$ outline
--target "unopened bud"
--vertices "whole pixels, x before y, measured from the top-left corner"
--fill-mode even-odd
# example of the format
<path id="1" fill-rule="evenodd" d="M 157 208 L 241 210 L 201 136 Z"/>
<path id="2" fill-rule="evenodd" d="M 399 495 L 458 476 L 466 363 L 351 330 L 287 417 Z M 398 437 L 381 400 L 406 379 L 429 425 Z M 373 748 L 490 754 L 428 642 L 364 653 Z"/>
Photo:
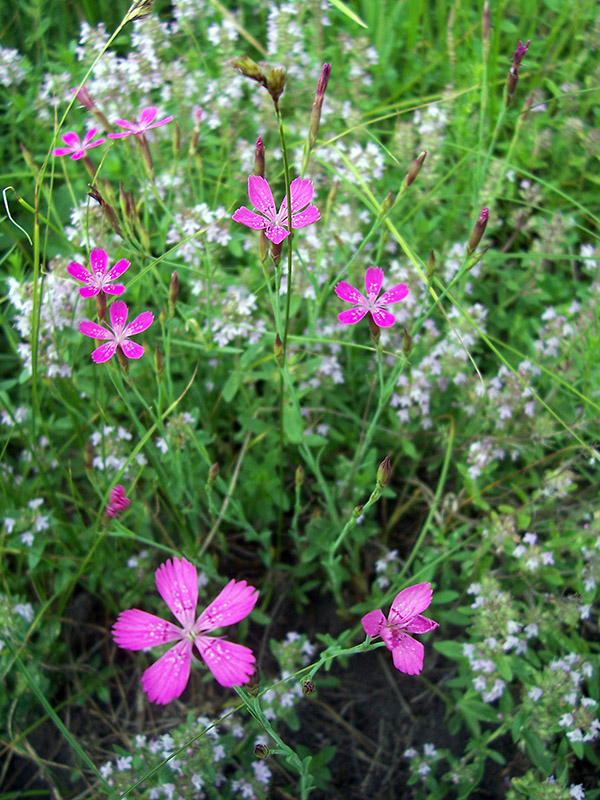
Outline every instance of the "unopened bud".
<path id="1" fill-rule="evenodd" d="M 427 155 L 427 151 L 422 151 L 419 155 L 415 160 L 412 165 L 406 177 L 406 185 L 407 187 L 411 186 L 419 174 L 424 162 Z"/>
<path id="2" fill-rule="evenodd" d="M 259 136 L 256 142 L 254 165 L 254 175 L 259 176 L 264 178 L 265 174 L 265 150 L 262 138 Z"/>
<path id="3" fill-rule="evenodd" d="M 160 310 L 159 317 L 159 321 L 162 327 L 163 326 L 164 326 L 167 320 L 167 313 L 164 307 Z"/>
<path id="4" fill-rule="evenodd" d="M 528 40 L 526 44 L 524 44 L 520 41 L 513 55 L 513 61 L 507 77 L 506 92 L 506 105 L 510 104 L 515 94 L 518 81 L 518 72 L 523 59 L 528 49 L 531 40 Z"/>
<path id="5" fill-rule="evenodd" d="M 266 87 L 274 102 L 277 109 L 279 98 L 283 92 L 287 81 L 287 74 L 284 68 L 278 67 L 271 69 L 267 77 Z"/>
<path id="6" fill-rule="evenodd" d="M 169 315 L 171 318 L 174 316 L 179 290 L 179 284 L 178 273 L 174 271 L 171 277 L 169 289 Z"/>
<path id="7" fill-rule="evenodd" d="M 299 465 L 296 470 L 295 475 L 295 486 L 299 488 L 303 485 L 305 475 L 303 467 Z"/>
<path id="8" fill-rule="evenodd" d="M 275 358 L 279 366 L 283 366 L 283 356 L 284 350 L 283 343 L 278 333 L 276 333 L 273 349 Z"/>
<path id="9" fill-rule="evenodd" d="M 85 108 L 91 111 L 95 109 L 95 104 L 90 94 L 86 87 L 82 85 L 82 86 L 73 88 L 72 91 L 76 98 L 81 104 Z"/>
<path id="10" fill-rule="evenodd" d="M 411 352 L 412 348 L 412 338 L 409 333 L 408 329 L 404 328 L 403 333 L 403 352 L 407 359 Z"/>
<path id="11" fill-rule="evenodd" d="M 118 218 L 114 209 L 104 198 L 100 193 L 96 186 L 88 184 L 90 190 L 87 195 L 98 202 L 104 215 L 113 231 L 119 235 L 122 235 L 122 231 L 119 222 Z"/>
<path id="12" fill-rule="evenodd" d="M 377 483 L 382 487 L 386 487 L 392 474 L 392 468 L 391 461 L 389 455 L 384 458 L 384 459 L 379 466 L 377 472 Z"/>
<path id="13" fill-rule="evenodd" d="M 308 695 L 312 694 L 316 691 L 316 687 L 314 682 L 310 680 L 304 682 L 302 686 L 302 690 L 304 695 Z"/>
<path id="14" fill-rule="evenodd" d="M 270 754 L 270 750 L 266 745 L 262 744 L 257 744 L 254 748 L 254 754 L 256 758 L 261 759 L 266 759 Z"/>
<path id="15" fill-rule="evenodd" d="M 317 138 L 320 124 L 322 106 L 330 75 L 331 71 L 331 64 L 325 63 L 322 68 L 321 73 L 318 80 L 316 94 L 311 113 L 309 124 L 307 147 L 310 152 Z"/>
<path id="16" fill-rule="evenodd" d="M 212 487 L 216 481 L 219 475 L 219 464 L 215 461 L 210 467 L 208 471 L 207 483 L 209 487 L 213 488 Z"/>
<path id="17" fill-rule="evenodd" d="M 193 114 L 194 126 L 192 132 L 188 153 L 189 156 L 195 156 L 197 151 L 197 147 L 199 135 L 201 118 L 203 113 L 202 108 L 196 107 Z"/>
<path id="18" fill-rule="evenodd" d="M 381 206 L 380 213 L 379 211 L 378 219 L 383 219 L 389 212 L 393 205 L 394 193 L 391 189 L 386 196 Z"/>
<path id="19" fill-rule="evenodd" d="M 429 281 L 434 275 L 436 264 L 435 259 L 435 255 L 433 250 L 431 250 L 427 263 L 426 274 Z"/>
<path id="20" fill-rule="evenodd" d="M 363 505 L 358 505 L 353 509 L 352 513 L 352 517 L 355 521 L 356 520 L 360 517 L 363 511 Z"/>
<path id="21" fill-rule="evenodd" d="M 282 251 L 283 243 L 281 242 L 277 244 L 271 241 L 270 246 L 270 252 L 271 258 L 275 266 L 278 267 L 281 259 L 281 255 Z"/>
<path id="22" fill-rule="evenodd" d="M 93 466 L 94 452 L 94 448 L 91 442 L 87 440 L 84 449 L 84 465 L 86 469 L 91 470 Z"/>
<path id="23" fill-rule="evenodd" d="M 248 56 L 244 56 L 233 58 L 230 62 L 230 65 L 244 76 L 253 80 L 266 87 L 267 85 L 267 77 L 264 70 L 252 59 Z"/>
<path id="24" fill-rule="evenodd" d="M 467 247 L 467 256 L 472 255 L 481 240 L 487 225 L 489 216 L 489 210 L 486 206 L 481 212 L 471 234 Z"/>

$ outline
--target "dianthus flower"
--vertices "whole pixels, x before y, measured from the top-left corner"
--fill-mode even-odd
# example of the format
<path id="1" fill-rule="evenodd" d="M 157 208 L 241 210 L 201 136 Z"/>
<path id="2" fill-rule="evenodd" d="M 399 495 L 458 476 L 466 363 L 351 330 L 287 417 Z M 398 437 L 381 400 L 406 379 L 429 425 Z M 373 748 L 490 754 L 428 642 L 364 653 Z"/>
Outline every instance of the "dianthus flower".
<path id="1" fill-rule="evenodd" d="M 106 251 L 102 249 L 93 249 L 90 254 L 90 261 L 91 271 L 87 270 L 83 265 L 77 262 L 70 262 L 67 268 L 67 273 L 74 278 L 87 284 L 79 289 L 80 295 L 86 298 L 95 296 L 102 292 L 113 295 L 121 295 L 125 290 L 125 286 L 121 284 L 113 284 L 112 282 L 122 275 L 130 267 L 130 262 L 124 259 L 119 260 L 107 273 L 108 260 Z"/>
<path id="2" fill-rule="evenodd" d="M 126 129 L 126 131 L 115 133 L 109 133 L 108 138 L 114 139 L 126 137 L 132 135 L 143 135 L 149 129 L 161 126 L 170 122 L 175 118 L 173 116 L 169 116 L 159 121 L 154 122 L 158 111 L 158 107 L 148 107 L 140 112 L 139 122 L 134 121 L 132 122 L 125 119 L 116 119 L 115 124 Z"/>
<path id="3" fill-rule="evenodd" d="M 430 583 L 421 583 L 402 590 L 393 600 L 387 620 L 382 610 L 375 610 L 365 615 L 361 621 L 366 634 L 370 637 L 380 636 L 392 654 L 394 666 L 401 672 L 411 675 L 419 674 L 423 670 L 424 646 L 407 634 L 423 634 L 434 630 L 440 624 L 420 614 L 431 604 L 432 592 Z"/>
<path id="4" fill-rule="evenodd" d="M 155 573 L 157 590 L 182 627 L 144 611 L 132 608 L 121 613 L 112 628 L 113 638 L 119 647 L 138 650 L 176 641 L 174 645 L 143 673 L 141 683 L 151 702 L 164 705 L 182 694 L 188 682 L 194 645 L 219 684 L 226 687 L 246 684 L 254 672 L 255 658 L 250 648 L 205 634 L 218 628 L 238 622 L 251 612 L 258 598 L 258 591 L 244 581 L 231 580 L 210 605 L 195 619 L 198 594 L 198 577 L 196 568 L 185 559 L 173 558 L 160 566 Z"/>
<path id="5" fill-rule="evenodd" d="M 112 518 L 120 516 L 121 512 L 126 510 L 131 505 L 131 500 L 126 497 L 124 486 L 119 484 L 112 489 L 107 507 L 105 512 L 107 516 Z"/>
<path id="6" fill-rule="evenodd" d="M 373 320 L 377 326 L 386 328 L 392 326 L 396 320 L 393 314 L 385 310 L 383 306 L 401 301 L 409 294 L 409 287 L 404 284 L 397 284 L 378 298 L 382 285 L 384 274 L 382 269 L 378 267 L 370 267 L 366 270 L 365 279 L 366 297 L 357 289 L 348 283 L 343 281 L 336 284 L 335 291 L 338 297 L 347 302 L 353 303 L 356 307 L 342 312 L 338 315 L 338 320 L 345 324 L 355 324 L 364 318 L 366 314 L 370 313 Z"/>
<path id="7" fill-rule="evenodd" d="M 114 301 L 110 306 L 109 310 L 112 328 L 111 330 L 89 320 L 82 321 L 79 326 L 79 331 L 85 335 L 97 339 L 109 341 L 92 351 L 92 359 L 97 363 L 102 363 L 110 359 L 119 347 L 125 356 L 136 359 L 141 358 L 145 352 L 143 346 L 131 341 L 128 337 L 145 331 L 153 322 L 155 316 L 149 311 L 142 312 L 127 326 L 128 307 L 124 301 Z"/>
<path id="8" fill-rule="evenodd" d="M 86 154 L 86 150 L 93 148 L 104 143 L 105 139 L 99 139 L 95 141 L 91 141 L 97 132 L 97 128 L 92 128 L 87 132 L 81 141 L 77 133 L 71 131 L 64 134 L 62 137 L 63 142 L 68 146 L 54 149 L 51 153 L 54 156 L 59 156 L 70 155 L 72 160 L 77 160 L 83 158 Z"/>
<path id="9" fill-rule="evenodd" d="M 232 216 L 233 220 L 256 230 L 264 229 L 266 237 L 276 245 L 280 243 L 290 235 L 287 205 L 287 198 L 285 196 L 278 213 L 269 184 L 265 179 L 257 175 L 248 177 L 248 193 L 251 203 L 261 214 L 254 213 L 244 206 L 237 209 Z M 292 222 L 292 229 L 302 228 L 319 220 L 320 215 L 316 206 L 310 204 L 314 193 L 314 187 L 310 180 L 297 177 L 291 182 L 290 187 Z"/>

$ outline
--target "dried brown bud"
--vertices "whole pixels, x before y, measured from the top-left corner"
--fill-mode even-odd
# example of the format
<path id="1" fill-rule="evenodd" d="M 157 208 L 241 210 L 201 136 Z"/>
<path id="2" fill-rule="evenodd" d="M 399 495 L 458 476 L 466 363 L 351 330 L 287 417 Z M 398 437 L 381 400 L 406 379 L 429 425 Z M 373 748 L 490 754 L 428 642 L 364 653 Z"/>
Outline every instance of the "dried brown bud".
<path id="1" fill-rule="evenodd" d="M 422 151 L 419 155 L 415 160 L 412 165 L 406 177 L 406 185 L 407 187 L 411 186 L 414 181 L 418 176 L 427 155 L 427 151 Z"/>
<path id="2" fill-rule="evenodd" d="M 308 695 L 312 694 L 316 691 L 316 687 L 314 682 L 310 680 L 304 682 L 302 686 L 302 690 L 304 695 Z"/>
<path id="3" fill-rule="evenodd" d="M 96 186 L 88 184 L 89 189 L 88 196 L 97 201 L 100 205 L 103 213 L 113 231 L 119 235 L 122 235 L 122 231 L 119 222 L 118 218 L 114 209 L 103 197 Z"/>
<path id="4" fill-rule="evenodd" d="M 208 476 L 207 480 L 208 484 L 212 487 L 217 479 L 219 475 L 219 464 L 215 461 L 210 467 L 208 471 Z"/>
<path id="5" fill-rule="evenodd" d="M 266 87 L 267 85 L 267 77 L 262 67 L 257 64 L 254 60 L 247 56 L 242 56 L 234 58 L 230 62 L 231 66 L 243 75 L 253 80 Z"/>
<path id="6" fill-rule="evenodd" d="M 487 225 L 489 217 L 489 210 L 486 206 L 481 212 L 471 234 L 467 247 L 467 256 L 472 255 L 481 240 Z"/>
<path id="7" fill-rule="evenodd" d="M 270 754 L 269 748 L 265 745 L 261 744 L 257 744 L 254 748 L 254 754 L 256 758 L 261 759 L 266 759 Z"/>

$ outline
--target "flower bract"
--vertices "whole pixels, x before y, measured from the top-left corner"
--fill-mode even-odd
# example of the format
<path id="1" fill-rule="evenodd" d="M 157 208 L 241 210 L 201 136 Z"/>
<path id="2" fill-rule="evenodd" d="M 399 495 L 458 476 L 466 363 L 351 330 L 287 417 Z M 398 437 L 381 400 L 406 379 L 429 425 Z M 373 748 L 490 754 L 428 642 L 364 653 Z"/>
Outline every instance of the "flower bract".
<path id="1" fill-rule="evenodd" d="M 83 334 L 93 338 L 107 341 L 92 352 L 92 359 L 97 363 L 105 362 L 111 358 L 119 346 L 126 357 L 137 359 L 144 355 L 144 347 L 132 341 L 128 337 L 145 331 L 152 323 L 155 316 L 149 311 L 143 312 L 131 322 L 127 324 L 128 307 L 124 301 L 113 301 L 109 308 L 112 329 L 107 329 L 101 325 L 88 320 L 82 321 L 79 326 L 79 331 Z"/>
<path id="2" fill-rule="evenodd" d="M 111 269 L 107 271 L 108 262 L 106 250 L 101 249 L 93 249 L 90 254 L 90 261 L 91 271 L 86 269 L 83 265 L 77 262 L 70 262 L 67 268 L 67 273 L 77 280 L 84 282 L 86 286 L 79 288 L 80 296 L 87 298 L 95 296 L 101 292 L 113 295 L 121 295 L 125 290 L 125 286 L 121 284 L 116 284 L 112 282 L 122 275 L 130 267 L 130 262 L 124 259 L 119 260 Z"/>
<path id="3" fill-rule="evenodd" d="M 194 647 L 219 684 L 226 687 L 237 686 L 248 682 L 254 671 L 255 656 L 249 648 L 208 634 L 218 628 L 233 624 L 245 618 L 252 610 L 258 598 L 258 591 L 244 581 L 231 580 L 213 601 L 196 617 L 198 590 L 198 576 L 196 568 L 184 558 L 174 558 L 161 565 L 155 573 L 157 590 L 179 623 L 179 626 L 142 610 L 130 609 L 120 614 L 112 629 L 113 637 L 119 647 L 134 650 L 139 650 L 171 642 L 177 642 L 145 671 L 142 677 L 142 685 L 150 700 L 158 704 L 165 704 L 182 694 L 188 682 Z"/>
<path id="4" fill-rule="evenodd" d="M 424 646 L 408 634 L 423 634 L 434 630 L 440 624 L 420 614 L 431 604 L 432 592 L 430 583 L 421 583 L 402 590 L 393 601 L 387 619 L 381 610 L 375 610 L 365 615 L 361 621 L 366 635 L 370 637 L 380 636 L 392 654 L 394 666 L 403 673 L 411 675 L 419 674 L 423 670 Z"/>
<path id="5" fill-rule="evenodd" d="M 109 133 L 108 138 L 114 139 L 126 137 L 132 135 L 142 135 L 149 129 L 161 126 L 171 122 L 175 117 L 169 116 L 159 121 L 154 122 L 159 108 L 151 106 L 142 110 L 139 117 L 139 121 L 131 121 L 124 119 L 119 119 L 115 120 L 115 124 L 126 129 L 125 131 L 116 133 Z"/>
<path id="6" fill-rule="evenodd" d="M 256 213 L 243 206 L 237 209 L 232 216 L 233 220 L 256 230 L 264 230 L 266 237 L 275 244 L 279 244 L 290 235 L 287 202 L 287 197 L 284 198 L 279 211 L 277 211 L 271 189 L 267 180 L 254 174 L 248 178 L 248 193 L 251 204 L 261 213 Z M 315 188 L 310 180 L 297 177 L 291 182 L 290 187 L 292 222 L 292 229 L 302 228 L 319 220 L 320 216 L 317 207 L 311 204 Z"/>
<path id="7" fill-rule="evenodd" d="M 61 156 L 70 155 L 72 160 L 76 160 L 80 159 L 86 155 L 86 150 L 93 148 L 104 143 L 104 139 L 92 141 L 97 131 L 96 127 L 87 131 L 82 141 L 77 133 L 71 131 L 66 133 L 62 136 L 62 140 L 68 146 L 54 149 L 51 154 L 54 156 Z"/>
<path id="8" fill-rule="evenodd" d="M 384 275 L 382 268 L 372 266 L 367 269 L 365 275 L 365 282 L 366 296 L 350 284 L 343 281 L 336 284 L 335 291 L 339 298 L 356 306 L 337 315 L 340 322 L 346 324 L 355 324 L 364 318 L 366 314 L 370 312 L 373 320 L 377 326 L 385 328 L 390 327 L 395 323 L 395 316 L 384 308 L 384 306 L 398 302 L 405 298 L 409 292 L 409 287 L 405 284 L 397 284 L 379 297 Z"/>

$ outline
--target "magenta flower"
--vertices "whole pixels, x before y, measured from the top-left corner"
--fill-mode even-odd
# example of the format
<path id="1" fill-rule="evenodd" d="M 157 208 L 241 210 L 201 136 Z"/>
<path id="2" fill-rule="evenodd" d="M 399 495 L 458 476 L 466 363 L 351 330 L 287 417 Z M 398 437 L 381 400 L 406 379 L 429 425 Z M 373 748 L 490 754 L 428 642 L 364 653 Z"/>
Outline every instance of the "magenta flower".
<path id="1" fill-rule="evenodd" d="M 256 175 L 248 177 L 248 193 L 251 203 L 261 214 L 254 213 L 244 206 L 237 209 L 232 216 L 233 220 L 256 230 L 265 230 L 266 237 L 277 245 L 289 236 L 287 200 L 285 196 L 277 213 L 270 186 L 265 179 Z M 321 216 L 316 206 L 310 204 L 314 193 L 314 187 L 310 180 L 297 177 L 291 182 L 290 187 L 292 218 L 292 229 L 302 228 L 319 220 Z"/>
<path id="2" fill-rule="evenodd" d="M 121 512 L 126 510 L 131 505 L 131 500 L 126 497 L 125 490 L 123 486 L 119 484 L 114 487 L 111 492 L 108 505 L 105 512 L 107 516 L 112 518 L 120 516 Z"/>
<path id="3" fill-rule="evenodd" d="M 244 581 L 231 580 L 210 605 L 195 619 L 198 594 L 198 577 L 196 568 L 185 559 L 173 558 L 160 566 L 155 573 L 157 590 L 178 621 L 180 626 L 149 613 L 136 609 L 122 611 L 112 629 L 114 640 L 119 647 L 136 650 L 157 646 L 169 642 L 177 642 L 143 673 L 141 683 L 151 702 L 164 705 L 182 694 L 188 682 L 194 645 L 219 684 L 226 687 L 238 686 L 247 682 L 254 672 L 255 657 L 249 648 L 217 637 L 204 635 L 218 628 L 238 622 L 251 612 L 258 598 L 258 591 Z"/>
<path id="4" fill-rule="evenodd" d="M 169 116 L 160 121 L 154 122 L 158 111 L 157 107 L 148 107 L 140 112 L 139 122 L 134 121 L 132 122 L 125 119 L 119 119 L 115 120 L 115 124 L 128 130 L 118 133 L 109 133 L 108 137 L 112 139 L 123 138 L 132 135 L 143 135 L 149 129 L 161 126 L 170 122 L 175 118 L 173 116 Z"/>
<path id="5" fill-rule="evenodd" d="M 97 128 L 91 128 L 85 135 L 82 142 L 76 132 L 67 132 L 62 137 L 63 142 L 68 146 L 54 149 L 51 153 L 54 156 L 61 156 L 70 155 L 72 160 L 77 160 L 83 158 L 86 154 L 86 150 L 93 148 L 104 143 L 105 139 L 99 139 L 95 141 L 91 141 L 97 132 Z"/>
<path id="6" fill-rule="evenodd" d="M 79 332 L 94 339 L 109 340 L 92 352 L 92 359 L 97 363 L 105 362 L 111 358 L 119 346 L 126 357 L 137 359 L 144 355 L 144 347 L 132 341 L 128 338 L 144 331 L 153 323 L 154 315 L 149 311 L 143 312 L 127 326 L 128 307 L 124 301 L 113 301 L 109 308 L 112 329 L 108 329 L 98 324 L 88 320 L 82 321 L 79 326 Z"/>
<path id="7" fill-rule="evenodd" d="M 387 648 L 392 651 L 394 666 L 401 672 L 411 675 L 419 674 L 423 669 L 424 646 L 407 634 L 422 634 L 435 630 L 440 624 L 420 614 L 431 604 L 432 592 L 430 583 L 421 583 L 405 589 L 398 594 L 392 603 L 389 615 L 387 619 L 381 610 L 375 610 L 365 615 L 361 621 L 366 634 L 370 637 L 381 636 Z"/>
<path id="8" fill-rule="evenodd" d="M 366 270 L 365 279 L 366 297 L 357 289 L 348 283 L 343 281 L 336 284 L 335 291 L 338 297 L 347 302 L 354 303 L 356 307 L 342 312 L 337 316 L 340 322 L 346 324 L 354 324 L 360 321 L 369 312 L 378 327 L 391 327 L 396 321 L 393 314 L 385 310 L 383 306 L 398 302 L 405 298 L 409 292 L 409 287 L 404 284 L 397 284 L 378 298 L 382 283 L 384 274 L 382 269 L 378 267 L 370 267 Z"/>
<path id="9" fill-rule="evenodd" d="M 80 295 L 86 298 L 95 296 L 102 292 L 113 295 L 121 295 L 125 290 L 125 286 L 121 284 L 113 284 L 112 282 L 122 275 L 130 267 L 130 262 L 124 259 L 119 260 L 107 273 L 107 252 L 103 249 L 93 249 L 90 254 L 91 273 L 79 262 L 70 262 L 67 268 L 67 273 L 74 278 L 87 284 L 79 289 Z"/>

